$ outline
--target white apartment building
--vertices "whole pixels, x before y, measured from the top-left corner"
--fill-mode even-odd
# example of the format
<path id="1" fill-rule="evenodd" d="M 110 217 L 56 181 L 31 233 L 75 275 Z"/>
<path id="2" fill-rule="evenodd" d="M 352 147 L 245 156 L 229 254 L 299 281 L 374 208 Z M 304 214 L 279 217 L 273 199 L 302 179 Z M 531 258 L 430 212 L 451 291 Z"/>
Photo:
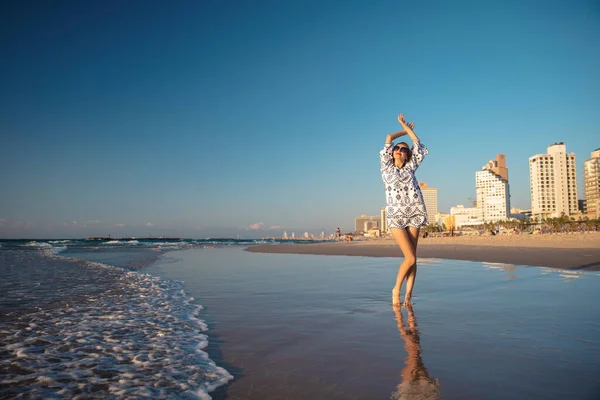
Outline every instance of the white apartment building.
<path id="1" fill-rule="evenodd" d="M 584 212 L 587 217 L 591 219 L 596 219 L 600 218 L 600 148 L 595 150 L 591 154 L 591 158 L 584 162 L 584 183 L 583 187 L 584 191 Z"/>
<path id="2" fill-rule="evenodd" d="M 474 226 L 481 225 L 482 221 L 479 219 L 480 215 L 480 210 L 475 207 L 469 207 L 465 208 L 464 205 L 457 205 L 450 208 L 450 215 L 454 218 L 452 218 L 455 228 L 460 228 L 463 226 Z"/>
<path id="3" fill-rule="evenodd" d="M 428 217 L 429 224 L 435 224 L 435 216 L 438 212 L 438 202 L 437 189 L 435 188 L 428 187 L 425 182 L 419 182 L 419 186 L 423 195 L 423 197 Z"/>
<path id="4" fill-rule="evenodd" d="M 502 154 L 498 154 L 495 160 L 492 160 L 482 167 L 481 171 L 476 171 L 476 187 L 478 218 L 482 223 L 506 220 L 510 215 L 510 194 L 508 180 L 508 170 L 506 166 L 506 156 Z"/>
<path id="5" fill-rule="evenodd" d="M 363 232 L 367 232 L 372 229 L 382 229 L 381 220 L 381 216 L 368 216 L 364 214 L 360 216 L 355 218 L 355 232 L 358 233 Z"/>
<path id="6" fill-rule="evenodd" d="M 563 214 L 568 216 L 578 212 L 578 204 L 576 170 L 576 158 L 574 153 L 566 154 L 566 146 L 562 141 L 548 146 L 547 154 L 538 154 L 529 158 L 530 180 L 530 189 L 532 209 L 532 217 L 539 219 L 546 217 L 554 218 L 559 217 Z"/>

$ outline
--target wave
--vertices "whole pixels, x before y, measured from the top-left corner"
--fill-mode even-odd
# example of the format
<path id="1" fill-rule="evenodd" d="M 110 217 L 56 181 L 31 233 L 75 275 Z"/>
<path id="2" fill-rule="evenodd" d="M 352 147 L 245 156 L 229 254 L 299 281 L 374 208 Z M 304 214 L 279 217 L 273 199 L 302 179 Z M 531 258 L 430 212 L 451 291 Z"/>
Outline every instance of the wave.
<path id="1" fill-rule="evenodd" d="M 80 264 L 73 273 L 81 274 L 86 269 L 105 270 L 116 277 L 103 291 L 65 299 L 50 306 L 39 307 L 24 318 L 15 318 L 2 334 L 3 351 L 7 357 L 0 359 L 0 370 L 3 370 L 4 395 L 17 395 L 26 391 L 31 397 L 54 397 L 69 398 L 81 396 L 102 397 L 176 398 L 183 397 L 210 399 L 209 392 L 233 379 L 230 373 L 212 361 L 204 350 L 208 344 L 207 325 L 198 317 L 203 307 L 193 303 L 194 299 L 186 294 L 181 283 L 105 264 L 57 255 L 52 249 L 44 248 L 42 253 L 57 261 Z"/>
<path id="2" fill-rule="evenodd" d="M 47 248 L 52 247 L 52 244 L 45 242 L 30 241 L 23 245 L 23 246 L 28 247 Z"/>

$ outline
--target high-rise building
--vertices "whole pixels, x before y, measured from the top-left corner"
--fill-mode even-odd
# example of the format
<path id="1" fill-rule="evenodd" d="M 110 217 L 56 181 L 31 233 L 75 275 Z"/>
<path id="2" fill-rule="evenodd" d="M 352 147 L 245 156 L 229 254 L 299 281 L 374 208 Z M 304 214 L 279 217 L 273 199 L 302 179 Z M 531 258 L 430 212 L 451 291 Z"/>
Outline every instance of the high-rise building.
<path id="1" fill-rule="evenodd" d="M 380 221 L 381 231 L 382 237 L 386 232 L 387 234 L 388 229 L 386 217 L 386 208 L 384 207 L 381 208 L 380 217 Z"/>
<path id="2" fill-rule="evenodd" d="M 368 216 L 364 214 L 355 218 L 355 233 L 367 232 L 372 229 L 376 228 L 380 229 L 382 228 L 381 223 L 381 216 Z"/>
<path id="3" fill-rule="evenodd" d="M 584 189 L 584 209 L 583 211 L 586 216 L 591 219 L 596 219 L 600 218 L 600 148 L 595 150 L 591 154 L 591 158 L 584 162 L 583 191 Z"/>
<path id="4" fill-rule="evenodd" d="M 510 203 L 510 193 L 508 181 L 508 169 L 506 165 L 506 156 L 502 154 L 498 154 L 494 160 L 490 160 L 481 170 L 476 172 L 476 194 L 477 198 L 476 203 L 480 221 L 485 222 L 492 222 L 505 220 L 509 217 Z"/>
<path id="5" fill-rule="evenodd" d="M 428 187 L 425 182 L 419 182 L 419 184 L 423 197 L 425 205 L 427 211 L 428 219 L 429 223 L 433 225 L 435 220 L 435 216 L 438 212 L 438 202 L 437 189 L 435 188 Z"/>
<path id="6" fill-rule="evenodd" d="M 549 217 L 553 218 L 568 215 L 576 214 L 578 210 L 578 204 L 576 170 L 576 158 L 574 153 L 566 154 L 566 146 L 562 141 L 548 146 L 547 154 L 538 154 L 529 158 L 530 180 L 530 189 L 532 209 L 532 217 L 538 219 Z"/>

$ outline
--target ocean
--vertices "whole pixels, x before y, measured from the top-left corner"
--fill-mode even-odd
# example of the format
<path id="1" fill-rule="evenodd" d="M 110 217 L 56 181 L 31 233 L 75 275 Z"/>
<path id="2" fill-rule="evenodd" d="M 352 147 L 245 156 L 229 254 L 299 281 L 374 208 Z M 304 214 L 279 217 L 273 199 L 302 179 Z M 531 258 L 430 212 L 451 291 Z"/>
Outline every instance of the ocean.
<path id="1" fill-rule="evenodd" d="M 391 290 L 399 262 L 398 258 L 385 258 L 249 253 L 244 248 L 263 241 L 209 240 L 157 241 L 0 241 L 0 398 L 88 398 L 313 399 L 530 399 L 600 399 L 600 273 L 451 260 L 420 259 L 412 309 L 394 309 L 391 305 Z"/>
<path id="2" fill-rule="evenodd" d="M 143 268 L 151 264 L 168 251 L 179 249 L 237 247 L 270 241 L 223 239 L 191 240 L 0 240 L 0 370 L 0 397 L 73 398 L 80 396 L 88 398 L 126 398 L 133 397 L 156 398 L 210 398 L 207 393 L 232 379 L 231 375 L 212 361 L 203 350 L 207 344 L 207 325 L 197 316 L 203 307 L 185 292 L 182 283 L 144 273 Z"/>

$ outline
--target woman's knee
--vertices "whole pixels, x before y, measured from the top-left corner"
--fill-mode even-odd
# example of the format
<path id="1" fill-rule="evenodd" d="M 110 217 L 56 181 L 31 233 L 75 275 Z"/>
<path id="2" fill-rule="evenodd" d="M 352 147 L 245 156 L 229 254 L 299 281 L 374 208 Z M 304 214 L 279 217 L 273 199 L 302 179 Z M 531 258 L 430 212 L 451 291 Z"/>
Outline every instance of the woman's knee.
<path id="1" fill-rule="evenodd" d="M 408 275 L 411 276 L 416 276 L 417 268 L 417 263 L 415 262 L 410 268 L 408 271 Z"/>
<path id="2" fill-rule="evenodd" d="M 413 254 L 408 254 L 407 256 L 406 254 L 404 258 L 407 263 L 412 266 L 416 263 L 416 256 Z"/>

